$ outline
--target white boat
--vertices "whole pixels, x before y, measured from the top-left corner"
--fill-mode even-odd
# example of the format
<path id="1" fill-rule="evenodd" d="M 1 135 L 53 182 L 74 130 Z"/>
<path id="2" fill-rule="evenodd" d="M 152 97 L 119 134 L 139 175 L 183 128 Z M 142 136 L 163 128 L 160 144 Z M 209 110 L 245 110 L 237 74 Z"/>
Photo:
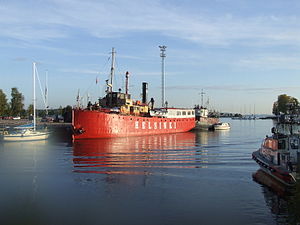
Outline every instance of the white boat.
<path id="1" fill-rule="evenodd" d="M 49 132 L 45 131 L 37 131 L 36 128 L 36 99 L 35 88 L 36 68 L 36 64 L 34 61 L 33 66 L 33 109 L 34 113 L 33 120 L 33 127 L 29 125 L 27 125 L 16 127 L 15 131 L 11 133 L 9 133 L 6 131 L 3 132 L 2 139 L 4 141 L 28 141 L 43 140 L 48 139 L 49 135 Z"/>
<path id="2" fill-rule="evenodd" d="M 3 136 L 3 141 L 29 141 L 44 140 L 48 138 L 49 134 L 49 132 L 34 131 L 34 130 L 27 129 L 20 132 L 5 134 Z"/>
<path id="3" fill-rule="evenodd" d="M 228 123 L 222 122 L 220 123 L 214 124 L 214 130 L 229 130 L 230 128 L 230 124 Z"/>

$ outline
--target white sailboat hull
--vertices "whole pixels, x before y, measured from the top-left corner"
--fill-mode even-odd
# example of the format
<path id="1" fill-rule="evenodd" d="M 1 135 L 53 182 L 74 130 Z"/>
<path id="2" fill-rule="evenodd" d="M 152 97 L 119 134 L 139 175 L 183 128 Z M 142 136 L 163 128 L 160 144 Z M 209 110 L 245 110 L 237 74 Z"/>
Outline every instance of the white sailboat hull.
<path id="1" fill-rule="evenodd" d="M 3 135 L 3 141 L 28 141 L 43 140 L 48 139 L 49 135 L 49 132 L 43 132 L 33 131 L 29 131 L 31 132 L 26 132 L 22 134 L 7 134 Z"/>

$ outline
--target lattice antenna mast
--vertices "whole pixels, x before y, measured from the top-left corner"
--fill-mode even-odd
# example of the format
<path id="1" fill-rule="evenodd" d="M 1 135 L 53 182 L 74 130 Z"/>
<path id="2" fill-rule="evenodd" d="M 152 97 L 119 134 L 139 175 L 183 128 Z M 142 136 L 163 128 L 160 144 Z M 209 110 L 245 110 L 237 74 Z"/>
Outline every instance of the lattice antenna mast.
<path id="1" fill-rule="evenodd" d="M 201 94 L 200 92 L 201 96 L 201 106 L 204 107 L 203 104 L 203 97 L 205 93 L 206 95 L 205 91 L 204 93 L 202 88 L 201 90 Z"/>
<path id="2" fill-rule="evenodd" d="M 161 51 L 160 56 L 162 59 L 162 69 L 161 67 L 162 73 L 162 82 L 161 80 L 162 86 L 162 108 L 166 107 L 165 106 L 165 67 L 164 60 L 166 56 L 165 52 L 167 47 L 167 46 L 162 45 L 164 46 L 159 46 L 160 50 Z"/>

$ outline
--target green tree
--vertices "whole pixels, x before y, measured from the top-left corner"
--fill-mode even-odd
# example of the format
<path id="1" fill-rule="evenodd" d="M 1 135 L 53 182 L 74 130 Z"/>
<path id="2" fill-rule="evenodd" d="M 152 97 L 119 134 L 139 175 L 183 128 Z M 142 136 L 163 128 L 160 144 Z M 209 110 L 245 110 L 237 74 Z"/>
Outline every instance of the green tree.
<path id="1" fill-rule="evenodd" d="M 274 115 L 279 115 L 280 114 L 278 108 L 278 102 L 277 101 L 273 103 L 273 107 L 272 112 Z"/>
<path id="2" fill-rule="evenodd" d="M 58 114 L 61 115 L 63 114 L 63 109 L 61 105 L 58 110 Z"/>
<path id="3" fill-rule="evenodd" d="M 283 94 L 278 96 L 278 100 L 273 104 L 273 114 L 278 115 L 281 113 L 285 114 L 290 113 L 295 113 L 299 107 L 299 102 L 296 98 L 289 96 L 285 94 Z"/>
<path id="4" fill-rule="evenodd" d="M 37 114 L 39 118 L 40 117 L 44 118 L 46 116 L 46 112 L 43 108 L 43 110 L 37 110 Z"/>
<path id="5" fill-rule="evenodd" d="M 24 96 L 20 93 L 16 87 L 15 87 L 11 89 L 11 97 L 10 108 L 10 112 L 11 116 L 20 116 L 21 114 L 24 110 L 24 106 L 23 102 L 24 100 Z"/>
<path id="6" fill-rule="evenodd" d="M 33 104 L 30 104 L 28 107 L 27 112 L 28 117 L 29 116 L 33 116 L 33 112 L 34 114 L 33 109 Z"/>
<path id="7" fill-rule="evenodd" d="M 8 113 L 9 107 L 9 105 L 7 101 L 5 93 L 1 90 L 3 89 L 0 89 L 0 116 L 5 115 L 9 114 Z"/>

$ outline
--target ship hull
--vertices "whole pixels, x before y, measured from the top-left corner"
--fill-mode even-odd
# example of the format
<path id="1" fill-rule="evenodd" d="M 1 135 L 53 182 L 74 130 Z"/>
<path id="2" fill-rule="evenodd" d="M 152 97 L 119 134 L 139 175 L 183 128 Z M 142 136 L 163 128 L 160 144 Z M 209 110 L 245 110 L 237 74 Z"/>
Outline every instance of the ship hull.
<path id="1" fill-rule="evenodd" d="M 296 180 L 292 174 L 293 173 L 291 173 L 281 166 L 276 165 L 260 155 L 260 150 L 259 150 L 252 153 L 252 157 L 259 165 L 262 170 L 263 171 L 271 176 L 278 181 L 287 186 L 294 186 L 296 182 Z"/>
<path id="2" fill-rule="evenodd" d="M 211 117 L 200 117 L 198 121 L 197 119 L 196 122 L 195 130 L 211 130 L 213 129 L 213 125 L 217 123 L 219 123 L 219 118 Z"/>
<path id="3" fill-rule="evenodd" d="M 84 110 L 79 109 L 75 109 L 73 112 L 73 119 L 72 123 L 74 131 L 73 140 L 84 139 L 107 138 L 116 137 L 139 136 L 172 133 L 185 132 L 190 130 L 195 127 L 195 118 L 168 118 L 150 117 L 146 117 L 126 115 L 96 111 Z"/>

